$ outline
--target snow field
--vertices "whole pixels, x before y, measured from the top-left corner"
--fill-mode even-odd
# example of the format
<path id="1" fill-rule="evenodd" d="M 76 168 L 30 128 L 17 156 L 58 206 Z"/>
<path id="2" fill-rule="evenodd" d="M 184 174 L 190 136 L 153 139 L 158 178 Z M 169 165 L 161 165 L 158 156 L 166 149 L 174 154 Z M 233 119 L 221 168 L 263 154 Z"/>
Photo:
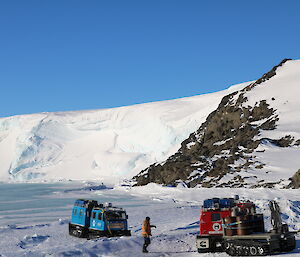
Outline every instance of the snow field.
<path id="1" fill-rule="evenodd" d="M 43 201 L 48 201 L 64 197 L 79 198 L 100 199 L 104 196 L 116 205 L 124 207 L 129 215 L 129 225 L 132 232 L 132 237 L 105 238 L 89 240 L 72 237 L 68 235 L 68 225 L 72 205 L 62 213 L 58 215 L 59 219 L 49 222 L 36 222 L 34 217 L 29 218 L 26 224 L 17 225 L 9 224 L 0 226 L 0 252 L 1 256 L 11 257 L 28 256 L 32 257 L 63 256 L 121 257 L 146 256 L 141 252 L 143 240 L 140 234 L 142 221 L 147 216 L 151 216 L 151 223 L 158 227 L 152 230 L 152 243 L 148 248 L 150 252 L 147 256 L 164 257 L 169 256 L 182 257 L 211 256 L 209 257 L 228 256 L 224 253 L 217 253 L 197 254 L 195 244 L 195 238 L 199 230 L 199 220 L 200 206 L 204 199 L 215 197 L 228 197 L 238 194 L 243 198 L 253 200 L 258 207 L 258 212 L 264 212 L 267 228 L 270 229 L 270 215 L 267 204 L 269 200 L 274 199 L 278 201 L 283 213 L 283 218 L 290 226 L 290 230 L 300 229 L 300 211 L 299 190 L 239 189 L 168 188 L 153 184 L 142 187 L 130 187 L 118 186 L 112 189 L 89 191 L 81 190 L 85 186 L 75 185 L 72 191 L 69 184 L 67 190 L 49 194 Z M 290 253 L 283 256 L 300 256 L 300 238 L 297 237 L 297 249 Z M 51 210 L 50 214 L 56 215 L 55 210 Z"/>

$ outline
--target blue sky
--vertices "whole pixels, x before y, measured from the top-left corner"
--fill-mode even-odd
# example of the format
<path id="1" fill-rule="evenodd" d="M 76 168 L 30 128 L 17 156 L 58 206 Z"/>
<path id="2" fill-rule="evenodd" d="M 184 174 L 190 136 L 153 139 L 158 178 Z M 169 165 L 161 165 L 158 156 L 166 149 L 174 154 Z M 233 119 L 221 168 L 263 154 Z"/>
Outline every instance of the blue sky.
<path id="1" fill-rule="evenodd" d="M 280 62 L 284 58 L 300 59 L 300 21 L 299 17 L 300 1 L 295 0 L 277 1 L 248 1 L 154 0 L 87 1 L 71 0 L 37 0 L 0 1 L 0 117 L 37 112 L 94 109 L 107 108 L 146 102 L 170 99 L 218 91 L 226 88 L 230 85 L 256 79 Z"/>

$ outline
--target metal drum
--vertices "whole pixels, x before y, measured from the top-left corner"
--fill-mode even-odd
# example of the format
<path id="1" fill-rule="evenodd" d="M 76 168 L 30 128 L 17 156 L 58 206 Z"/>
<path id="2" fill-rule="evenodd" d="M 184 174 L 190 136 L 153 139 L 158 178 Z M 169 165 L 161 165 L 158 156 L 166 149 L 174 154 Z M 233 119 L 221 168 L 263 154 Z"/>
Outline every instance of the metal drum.
<path id="1" fill-rule="evenodd" d="M 237 234 L 237 232 L 236 217 L 225 217 L 224 220 L 225 227 L 224 230 L 224 234 L 227 236 L 233 236 Z"/>
<path id="2" fill-rule="evenodd" d="M 246 215 L 244 216 L 238 216 L 237 219 L 237 235 L 248 235 L 253 233 L 253 227 L 254 219 L 253 215 Z"/>
<path id="3" fill-rule="evenodd" d="M 264 221 L 264 219 L 263 214 L 255 214 L 254 217 L 254 221 L 253 232 L 263 232 L 261 233 L 265 232 Z"/>

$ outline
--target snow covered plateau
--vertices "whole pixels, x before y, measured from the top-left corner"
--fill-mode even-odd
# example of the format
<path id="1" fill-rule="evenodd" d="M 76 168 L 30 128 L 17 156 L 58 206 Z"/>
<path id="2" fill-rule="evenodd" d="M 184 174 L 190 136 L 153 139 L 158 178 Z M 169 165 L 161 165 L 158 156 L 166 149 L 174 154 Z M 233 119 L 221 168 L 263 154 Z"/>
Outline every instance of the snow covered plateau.
<path id="1" fill-rule="evenodd" d="M 178 150 L 180 144 L 191 132 L 195 131 L 206 118 L 208 114 L 216 108 L 222 97 L 246 85 L 241 84 L 220 92 L 173 100 L 149 103 L 119 108 L 84 111 L 33 114 L 16 116 L 0 119 L 0 181 L 47 181 L 84 180 L 98 180 L 108 183 L 117 183 L 121 180 L 132 177 L 152 163 L 162 161 Z"/>

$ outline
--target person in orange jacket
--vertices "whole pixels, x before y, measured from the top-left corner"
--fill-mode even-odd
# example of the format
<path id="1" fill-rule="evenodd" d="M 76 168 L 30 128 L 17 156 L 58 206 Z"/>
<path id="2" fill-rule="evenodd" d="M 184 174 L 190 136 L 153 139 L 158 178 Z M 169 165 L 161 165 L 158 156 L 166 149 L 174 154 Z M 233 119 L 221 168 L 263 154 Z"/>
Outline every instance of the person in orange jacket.
<path id="1" fill-rule="evenodd" d="M 141 231 L 143 238 L 144 236 L 143 252 L 146 253 L 148 252 L 147 248 L 150 243 L 151 243 L 150 236 L 152 236 L 151 231 L 151 227 L 157 228 L 156 227 L 155 225 L 151 225 L 150 222 L 150 217 L 146 217 L 143 223 L 142 228 L 142 233 Z"/>

